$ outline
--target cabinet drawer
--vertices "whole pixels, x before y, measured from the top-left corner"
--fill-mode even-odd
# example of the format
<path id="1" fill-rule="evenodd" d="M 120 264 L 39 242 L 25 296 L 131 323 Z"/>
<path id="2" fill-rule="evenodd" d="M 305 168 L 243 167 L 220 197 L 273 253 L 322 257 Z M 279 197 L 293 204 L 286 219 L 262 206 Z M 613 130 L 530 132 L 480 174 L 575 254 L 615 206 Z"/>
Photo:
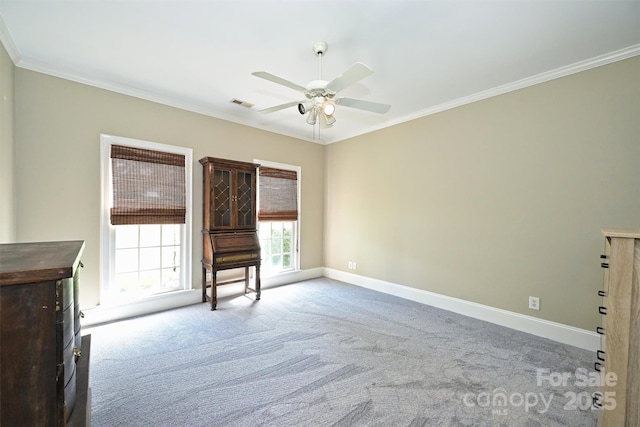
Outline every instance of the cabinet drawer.
<path id="1" fill-rule="evenodd" d="M 63 311 L 62 320 L 63 340 L 61 348 L 65 348 L 71 343 L 72 345 L 75 341 L 74 315 L 73 307 L 69 307 L 67 310 Z"/>
<path id="2" fill-rule="evenodd" d="M 68 420 L 73 411 L 75 406 L 76 396 L 76 375 L 75 362 L 72 364 L 73 368 L 71 376 L 64 389 L 64 393 L 66 410 L 66 419 Z"/>
<path id="3" fill-rule="evenodd" d="M 74 315 L 73 317 L 74 325 L 75 347 L 81 348 L 81 336 L 80 307 L 79 290 L 80 282 L 79 277 L 79 273 L 76 273 L 73 283 L 74 297 Z"/>
<path id="4" fill-rule="evenodd" d="M 69 278 L 60 280 L 61 284 L 56 286 L 56 292 L 61 294 L 60 296 L 60 300 L 62 304 L 60 309 L 65 310 L 72 306 L 74 302 L 74 286 L 72 278 Z"/>
<path id="5" fill-rule="evenodd" d="M 63 355 L 64 383 L 66 387 L 73 375 L 75 371 L 74 341 L 71 341 L 68 346 L 64 348 Z"/>

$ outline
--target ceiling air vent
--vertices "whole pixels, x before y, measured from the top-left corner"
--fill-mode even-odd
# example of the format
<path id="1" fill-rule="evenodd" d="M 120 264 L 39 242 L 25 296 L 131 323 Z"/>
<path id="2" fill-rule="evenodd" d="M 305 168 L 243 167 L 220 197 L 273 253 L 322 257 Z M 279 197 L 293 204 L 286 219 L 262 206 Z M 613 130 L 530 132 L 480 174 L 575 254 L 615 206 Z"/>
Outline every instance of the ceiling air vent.
<path id="1" fill-rule="evenodd" d="M 234 98 L 233 98 L 229 101 L 232 103 L 248 108 L 253 108 L 254 106 L 254 104 Z"/>

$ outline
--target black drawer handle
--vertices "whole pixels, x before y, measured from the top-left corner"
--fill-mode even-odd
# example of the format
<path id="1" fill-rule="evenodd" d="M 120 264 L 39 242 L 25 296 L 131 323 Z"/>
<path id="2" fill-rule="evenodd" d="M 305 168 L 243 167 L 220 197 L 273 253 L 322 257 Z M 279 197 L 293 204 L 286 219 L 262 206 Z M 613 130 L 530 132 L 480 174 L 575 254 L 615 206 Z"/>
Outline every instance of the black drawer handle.
<path id="1" fill-rule="evenodd" d="M 609 258 L 608 255 L 604 254 L 601 254 L 600 257 L 602 259 L 607 259 Z"/>
<path id="2" fill-rule="evenodd" d="M 605 356 L 605 351 L 599 350 L 597 350 L 597 359 L 600 361 L 605 361 L 604 354 Z"/>
<path id="3" fill-rule="evenodd" d="M 607 313 L 607 308 L 603 306 L 599 306 L 599 309 L 598 310 L 601 315 L 606 315 Z"/>
<path id="4" fill-rule="evenodd" d="M 597 327 L 596 330 L 597 333 L 601 335 L 605 335 L 605 329 L 601 327 Z"/>
<path id="5" fill-rule="evenodd" d="M 602 372 L 601 371 L 602 364 L 598 362 L 595 362 L 594 366 L 594 370 L 598 372 Z"/>
<path id="6" fill-rule="evenodd" d="M 600 290 L 599 292 L 598 290 L 598 295 L 602 297 L 606 297 L 606 292 L 604 290 Z"/>
<path id="7" fill-rule="evenodd" d="M 609 263 L 601 263 L 601 267 L 604 268 L 609 268 Z"/>

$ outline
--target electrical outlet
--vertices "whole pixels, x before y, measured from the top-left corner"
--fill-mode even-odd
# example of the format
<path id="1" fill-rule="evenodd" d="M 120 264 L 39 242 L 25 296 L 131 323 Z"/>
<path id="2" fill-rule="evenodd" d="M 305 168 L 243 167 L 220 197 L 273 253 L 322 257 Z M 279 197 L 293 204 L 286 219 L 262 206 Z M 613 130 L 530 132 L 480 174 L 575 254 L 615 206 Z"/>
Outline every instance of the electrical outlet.
<path id="1" fill-rule="evenodd" d="M 540 299 L 537 297 L 530 296 L 529 299 L 529 309 L 536 310 L 540 310 Z"/>
<path id="2" fill-rule="evenodd" d="M 357 265 L 355 261 L 349 261 L 348 264 L 348 268 L 351 269 L 356 269 L 357 267 Z"/>

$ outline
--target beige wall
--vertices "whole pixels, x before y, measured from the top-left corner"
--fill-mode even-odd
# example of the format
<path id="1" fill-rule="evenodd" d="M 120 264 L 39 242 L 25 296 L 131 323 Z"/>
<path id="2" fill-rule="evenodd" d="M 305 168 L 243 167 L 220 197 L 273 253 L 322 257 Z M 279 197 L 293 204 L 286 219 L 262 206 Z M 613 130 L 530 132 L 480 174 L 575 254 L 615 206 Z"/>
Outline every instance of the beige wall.
<path id="1" fill-rule="evenodd" d="M 200 272 L 202 209 L 202 167 L 198 162 L 204 155 L 246 161 L 260 159 L 301 166 L 302 170 L 301 255 L 301 269 L 309 269 L 323 266 L 323 146 L 263 131 L 46 75 L 18 68 L 15 73 L 17 157 L 15 165 L 18 215 L 17 241 L 86 240 L 81 301 L 82 308 L 92 307 L 99 302 L 100 227 L 100 133 L 193 148 L 193 197 L 193 286 L 199 289 L 201 278 Z"/>
<path id="2" fill-rule="evenodd" d="M 591 330 L 598 324 L 596 292 L 603 282 L 598 258 L 604 242 L 599 230 L 604 226 L 640 226 L 640 58 L 636 57 L 475 103 L 328 146 L 326 156 L 325 266 L 347 271 L 348 261 L 357 261 L 356 274 L 417 288 Z M 527 309 L 528 295 L 541 297 L 541 312 Z"/>
<path id="3" fill-rule="evenodd" d="M 16 213 L 14 177 L 14 155 L 15 151 L 14 128 L 14 64 L 1 43 L 0 44 L 0 243 L 11 243 L 16 241 Z"/>

